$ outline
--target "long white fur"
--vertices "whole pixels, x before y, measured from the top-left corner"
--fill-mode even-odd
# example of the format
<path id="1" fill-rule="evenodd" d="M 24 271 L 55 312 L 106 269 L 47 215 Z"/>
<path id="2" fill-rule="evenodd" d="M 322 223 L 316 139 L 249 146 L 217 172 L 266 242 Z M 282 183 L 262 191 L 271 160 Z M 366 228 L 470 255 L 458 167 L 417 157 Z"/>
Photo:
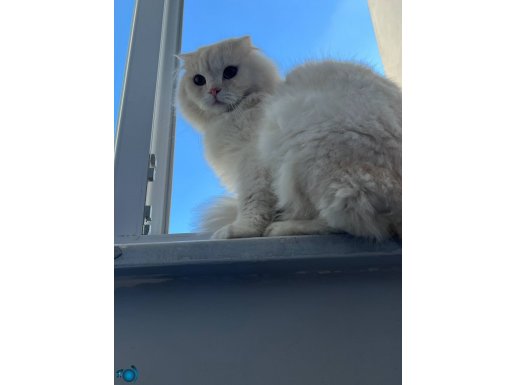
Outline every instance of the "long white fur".
<path id="1" fill-rule="evenodd" d="M 238 202 L 236 198 L 232 197 L 220 197 L 213 202 L 207 207 L 202 210 L 199 223 L 197 227 L 197 231 L 204 233 L 213 233 L 226 225 L 235 221 L 238 215 Z"/>
<path id="2" fill-rule="evenodd" d="M 330 61 L 308 63 L 295 69 L 282 81 L 272 63 L 258 52 L 246 38 L 226 40 L 184 56 L 185 74 L 180 83 L 178 99 L 184 115 L 203 134 L 206 158 L 227 188 L 236 194 L 236 199 L 219 201 L 204 217 L 203 229 L 214 231 L 213 238 L 225 238 L 342 232 L 382 241 L 394 234 L 401 235 L 402 219 L 401 191 L 402 97 L 398 87 L 365 67 L 351 63 Z M 231 80 L 222 79 L 223 69 L 229 65 L 238 66 L 238 74 Z M 195 74 L 206 76 L 207 84 L 201 88 L 191 81 Z M 208 90 L 213 86 L 221 88 L 217 104 Z"/>

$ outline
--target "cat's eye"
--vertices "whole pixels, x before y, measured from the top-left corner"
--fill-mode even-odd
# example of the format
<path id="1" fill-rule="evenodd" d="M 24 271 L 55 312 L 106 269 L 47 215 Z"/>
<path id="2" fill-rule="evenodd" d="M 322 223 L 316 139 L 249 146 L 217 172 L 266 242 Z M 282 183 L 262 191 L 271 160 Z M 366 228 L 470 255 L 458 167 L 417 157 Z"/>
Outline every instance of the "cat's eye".
<path id="1" fill-rule="evenodd" d="M 206 82 L 206 81 L 205 77 L 199 74 L 198 74 L 193 77 L 193 81 L 197 86 L 201 86 L 205 84 Z"/>
<path id="2" fill-rule="evenodd" d="M 230 79 L 237 75 L 238 69 L 238 68 L 234 66 L 229 66 L 224 69 L 223 76 L 224 79 Z"/>

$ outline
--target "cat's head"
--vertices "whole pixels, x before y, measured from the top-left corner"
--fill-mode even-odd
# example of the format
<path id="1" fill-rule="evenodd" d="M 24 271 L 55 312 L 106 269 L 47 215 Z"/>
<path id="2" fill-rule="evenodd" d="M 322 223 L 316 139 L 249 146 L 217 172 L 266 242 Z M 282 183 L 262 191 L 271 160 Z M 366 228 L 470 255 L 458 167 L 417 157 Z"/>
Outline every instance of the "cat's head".
<path id="1" fill-rule="evenodd" d="M 201 125 L 214 116 L 233 111 L 244 98 L 256 92 L 266 92 L 271 93 L 280 78 L 274 64 L 260 53 L 252 44 L 249 37 L 238 38 L 225 40 L 213 45 L 202 47 L 195 52 L 178 55 L 182 61 L 185 72 L 180 82 L 178 96 L 180 107 L 185 116 L 193 122 Z"/>

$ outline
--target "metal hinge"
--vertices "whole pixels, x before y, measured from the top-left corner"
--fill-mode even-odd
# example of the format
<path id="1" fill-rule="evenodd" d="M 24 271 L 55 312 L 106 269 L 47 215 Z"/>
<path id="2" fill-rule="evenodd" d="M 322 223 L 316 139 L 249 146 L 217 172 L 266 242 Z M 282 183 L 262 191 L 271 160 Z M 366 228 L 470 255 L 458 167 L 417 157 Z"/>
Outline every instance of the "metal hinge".
<path id="1" fill-rule="evenodd" d="M 150 181 L 154 181 L 155 171 L 156 159 L 155 154 L 150 154 L 149 160 L 149 164 L 147 172 L 147 180 Z"/>
<path id="2" fill-rule="evenodd" d="M 147 235 L 150 233 L 151 225 L 151 215 L 152 207 L 149 205 L 145 205 L 144 210 L 144 214 L 142 232 L 143 235 Z M 155 177 L 156 158 L 155 154 L 149 154 L 149 162 L 147 172 L 147 182 L 153 182 Z"/>
<path id="3" fill-rule="evenodd" d="M 144 217 L 143 232 L 142 230 L 143 235 L 148 235 L 150 231 L 151 222 L 152 210 L 152 206 L 148 205 L 145 205 L 144 210 Z"/>

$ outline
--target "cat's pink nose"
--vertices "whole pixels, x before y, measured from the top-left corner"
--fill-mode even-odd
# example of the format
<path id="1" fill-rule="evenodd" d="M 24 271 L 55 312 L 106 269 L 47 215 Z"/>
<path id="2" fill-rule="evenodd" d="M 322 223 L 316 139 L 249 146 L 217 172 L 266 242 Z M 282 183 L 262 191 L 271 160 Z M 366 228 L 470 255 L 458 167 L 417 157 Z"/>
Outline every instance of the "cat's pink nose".
<path id="1" fill-rule="evenodd" d="M 216 96 L 221 90 L 221 89 L 217 87 L 214 87 L 210 89 L 209 93 L 213 95 L 214 96 Z"/>

